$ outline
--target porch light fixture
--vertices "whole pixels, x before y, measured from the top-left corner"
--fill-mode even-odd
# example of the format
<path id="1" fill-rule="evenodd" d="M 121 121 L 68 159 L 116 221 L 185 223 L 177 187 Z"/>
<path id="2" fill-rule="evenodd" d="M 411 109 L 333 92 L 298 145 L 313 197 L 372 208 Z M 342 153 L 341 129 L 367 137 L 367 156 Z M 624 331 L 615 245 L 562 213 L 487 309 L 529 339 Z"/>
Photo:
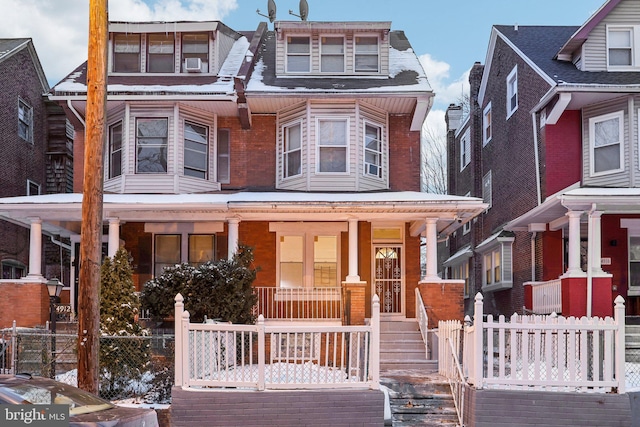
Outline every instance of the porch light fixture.
<path id="1" fill-rule="evenodd" d="M 57 299 L 60 295 L 64 285 L 60 280 L 56 278 L 52 278 L 46 282 L 47 287 L 50 298 L 55 298 Z"/>

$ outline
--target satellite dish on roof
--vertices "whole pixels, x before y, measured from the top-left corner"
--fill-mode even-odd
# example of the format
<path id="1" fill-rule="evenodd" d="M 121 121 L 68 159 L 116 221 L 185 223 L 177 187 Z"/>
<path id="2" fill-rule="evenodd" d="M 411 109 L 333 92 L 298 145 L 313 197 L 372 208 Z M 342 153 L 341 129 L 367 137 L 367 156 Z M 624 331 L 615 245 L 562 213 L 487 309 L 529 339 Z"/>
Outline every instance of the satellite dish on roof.
<path id="1" fill-rule="evenodd" d="M 268 18 L 271 23 L 275 22 L 276 16 L 276 5 L 274 0 L 268 0 L 268 15 L 265 15 L 260 12 L 260 9 L 257 9 L 256 13 L 260 15 Z"/>
<path id="2" fill-rule="evenodd" d="M 289 14 L 299 17 L 302 21 L 306 21 L 308 16 L 308 4 L 306 0 L 300 0 L 299 5 L 299 9 L 300 13 L 299 15 L 292 12 L 294 11 L 290 10 L 289 9 Z"/>

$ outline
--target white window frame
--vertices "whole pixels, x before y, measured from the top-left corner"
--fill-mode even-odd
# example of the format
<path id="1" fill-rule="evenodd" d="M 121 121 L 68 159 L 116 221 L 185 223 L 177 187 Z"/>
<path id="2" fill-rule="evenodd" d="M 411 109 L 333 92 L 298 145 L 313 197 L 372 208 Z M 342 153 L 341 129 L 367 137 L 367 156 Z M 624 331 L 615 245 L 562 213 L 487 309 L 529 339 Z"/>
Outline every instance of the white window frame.
<path id="1" fill-rule="evenodd" d="M 286 73 L 299 74 L 307 74 L 311 72 L 311 61 L 312 39 L 310 35 L 306 34 L 295 34 L 286 36 L 285 47 L 286 51 L 285 58 L 285 65 Z M 308 52 L 289 52 L 289 40 L 292 38 L 305 38 L 309 40 L 308 47 Z M 289 70 L 289 58 L 292 57 L 307 57 L 307 70 Z"/>
<path id="2" fill-rule="evenodd" d="M 469 259 L 467 258 L 463 258 L 465 259 L 461 262 L 452 266 L 451 267 L 452 279 L 457 280 L 464 280 L 464 293 L 463 295 L 465 299 L 470 297 L 471 291 L 470 293 Z"/>
<path id="3" fill-rule="evenodd" d="M 483 187 L 482 192 L 483 202 L 488 204 L 486 210 L 488 211 L 492 206 L 492 172 L 491 169 L 488 173 L 483 176 Z"/>
<path id="4" fill-rule="evenodd" d="M 384 133 L 384 127 L 378 124 L 368 120 L 365 120 L 363 124 L 363 174 L 366 176 L 382 179 L 384 170 L 383 171 Z M 378 134 L 378 150 L 373 150 L 367 146 L 367 127 L 377 128 Z M 377 165 L 367 161 L 367 153 L 377 156 L 378 161 Z M 371 168 L 372 166 L 377 168 L 377 173 L 371 173 Z"/>
<path id="5" fill-rule="evenodd" d="M 170 168 L 171 160 L 169 156 L 170 123 L 168 117 L 160 117 L 145 116 L 141 117 L 135 117 L 135 168 L 136 174 L 167 174 Z M 139 143 L 140 138 L 148 138 L 146 137 L 140 137 L 138 130 L 139 123 L 147 120 L 163 120 L 166 124 L 166 133 L 163 144 L 148 144 L 147 147 L 159 147 L 160 151 L 164 146 L 166 158 L 165 159 L 166 163 L 164 171 L 139 171 L 139 162 L 140 160 L 138 152 L 139 147 L 143 147 L 146 145 Z M 153 138 L 159 139 L 162 137 L 150 137 Z"/>
<path id="6" fill-rule="evenodd" d="M 589 118 L 589 168 L 590 176 L 594 177 L 612 174 L 624 171 L 625 166 L 624 159 L 625 146 L 624 141 L 625 137 L 624 130 L 624 110 Z M 619 138 L 617 142 L 606 145 L 607 146 L 619 145 L 619 157 L 620 167 L 616 169 L 612 169 L 598 172 L 595 171 L 595 154 L 596 149 L 595 132 L 595 126 L 599 123 L 614 119 L 618 119 L 618 131 Z"/>
<path id="7" fill-rule="evenodd" d="M 125 137 L 124 124 L 123 120 L 119 120 L 108 126 L 108 134 L 107 151 L 108 155 L 107 162 L 107 175 L 108 179 L 116 178 L 124 174 L 124 165 L 123 163 L 125 150 L 124 149 L 124 139 Z M 120 126 L 120 148 L 116 150 L 113 149 L 113 131 L 116 126 Z M 119 151 L 120 159 L 120 173 L 114 174 L 113 168 L 114 164 L 114 154 Z"/>
<path id="8" fill-rule="evenodd" d="M 33 132 L 33 107 L 29 105 L 26 101 L 19 97 L 18 100 L 18 135 L 23 139 L 28 142 L 32 144 L 34 143 Z M 26 128 L 26 134 L 23 134 L 20 129 L 23 127 Z"/>
<path id="9" fill-rule="evenodd" d="M 346 69 L 346 48 L 345 37 L 342 35 L 320 35 L 320 72 L 324 74 L 344 74 Z M 342 53 L 325 52 L 325 39 L 342 39 Z M 334 58 L 341 57 L 342 59 L 342 70 L 324 70 L 324 59 Z M 332 46 L 338 46 L 336 45 L 329 45 Z"/>
<path id="10" fill-rule="evenodd" d="M 141 67 L 142 38 L 140 34 L 124 33 L 114 33 L 112 41 L 113 46 L 112 59 L 113 59 L 112 66 L 113 73 L 140 73 Z M 121 55 L 128 55 L 132 57 L 137 56 L 137 66 L 135 69 L 127 70 L 116 70 L 117 63 L 116 58 Z M 126 39 L 126 44 L 120 44 L 116 42 L 116 39 L 121 37 Z M 131 41 L 136 41 L 137 38 L 137 43 L 131 43 Z"/>
<path id="11" fill-rule="evenodd" d="M 319 175 L 350 175 L 350 119 L 348 118 L 337 116 L 321 116 L 316 118 L 316 152 L 315 173 Z M 345 171 L 320 171 L 320 164 L 321 160 L 320 155 L 322 148 L 337 148 L 340 147 L 345 147 Z M 323 144 L 321 141 L 320 126 L 321 122 L 326 122 L 343 122 L 345 126 L 345 138 L 344 145 L 339 145 Z"/>
<path id="12" fill-rule="evenodd" d="M 183 120 L 183 147 L 182 145 L 183 152 L 183 175 L 196 179 L 202 179 L 207 180 L 209 177 L 209 164 L 210 142 L 210 127 L 204 124 L 191 120 Z M 187 147 L 187 139 L 186 128 L 188 124 L 202 128 L 205 130 L 205 145 L 198 141 L 193 140 L 195 143 L 204 145 L 204 152 L 192 149 Z M 196 153 L 204 156 L 204 170 L 196 168 L 195 166 L 187 166 L 186 161 L 186 155 L 188 151 Z M 189 175 L 185 172 L 188 170 L 203 172 L 205 177 L 196 177 L 192 175 Z"/>
<path id="13" fill-rule="evenodd" d="M 470 163 L 471 151 L 470 134 L 470 128 L 467 128 L 460 138 L 460 171 L 463 171 Z"/>
<path id="14" fill-rule="evenodd" d="M 374 34 L 356 34 L 354 37 L 354 59 L 353 68 L 356 73 L 376 74 L 380 72 L 380 39 L 378 35 Z M 367 70 L 357 69 L 357 58 L 360 56 L 376 56 L 376 70 Z M 375 54 L 374 52 L 362 51 L 357 48 L 359 47 L 358 40 L 359 37 L 370 39 L 376 38 L 377 42 L 377 48 Z"/>
<path id="15" fill-rule="evenodd" d="M 637 55 L 637 47 L 640 46 L 640 26 L 628 25 L 606 25 L 606 59 L 607 69 L 613 71 L 618 71 L 633 70 L 638 68 Z M 611 61 L 610 53 L 612 49 L 628 49 L 630 54 L 630 64 L 620 65 L 612 65 L 610 61 Z M 611 46 L 611 41 L 610 32 L 628 32 L 630 44 L 628 47 L 618 46 Z"/>
<path id="16" fill-rule="evenodd" d="M 491 140 L 493 135 L 492 116 L 492 106 L 490 101 L 483 111 L 483 146 L 487 145 Z M 487 135 L 488 132 L 488 137 Z"/>
<path id="17" fill-rule="evenodd" d="M 476 248 L 476 252 L 482 257 L 482 291 L 487 292 L 496 291 L 513 288 L 513 247 L 514 237 L 503 236 L 505 237 L 497 237 L 486 244 L 482 244 Z M 496 269 L 498 269 L 500 276 L 498 281 L 496 277 Z M 491 280 L 487 280 L 488 272 Z"/>
<path id="18" fill-rule="evenodd" d="M 463 235 L 464 235 L 468 234 L 471 230 L 471 222 L 473 221 L 467 221 L 467 222 L 463 224 L 462 231 L 463 229 Z M 465 195 L 465 197 L 470 197 L 472 193 L 468 192 Z"/>
<path id="19" fill-rule="evenodd" d="M 34 181 L 29 179 L 27 179 L 26 188 L 26 195 L 29 196 L 39 195 L 42 194 L 41 191 L 41 185 Z M 37 189 L 37 191 L 34 195 L 31 190 L 33 188 Z"/>
<path id="20" fill-rule="evenodd" d="M 203 32 L 196 32 L 194 33 L 183 33 L 180 39 L 181 53 L 180 51 L 181 59 L 181 72 L 186 73 L 190 71 L 186 69 L 186 63 L 188 58 L 199 58 L 201 63 L 200 70 L 203 73 L 209 73 L 209 43 L 210 45 L 209 37 L 209 33 Z M 206 45 L 206 50 L 200 52 L 197 46 L 201 45 Z M 206 43 L 203 43 L 202 40 L 198 40 L 198 38 L 206 38 Z"/>
<path id="21" fill-rule="evenodd" d="M 506 103 L 507 119 L 517 111 L 519 102 L 518 95 L 518 75 L 517 64 L 509 74 L 506 79 Z M 515 105 L 512 105 L 512 101 L 515 96 Z"/>
<path id="22" fill-rule="evenodd" d="M 218 128 L 216 132 L 216 178 L 218 182 L 226 184 L 230 183 L 230 169 L 231 158 L 230 129 L 224 128 Z M 224 142 L 221 135 L 225 135 Z M 224 151 L 221 149 L 224 143 Z"/>
<path id="23" fill-rule="evenodd" d="M 278 288 L 281 288 L 280 265 L 281 261 L 280 246 L 280 238 L 286 236 L 303 236 L 303 286 L 300 288 L 282 288 L 283 289 L 304 289 L 315 288 L 314 278 L 314 238 L 317 236 L 336 236 L 336 288 L 340 287 L 341 282 L 343 279 L 341 271 L 341 233 L 349 231 L 347 223 L 337 222 L 330 222 L 324 223 L 318 222 L 316 223 L 269 223 L 269 232 L 276 232 L 276 266 L 276 283 Z"/>
<path id="24" fill-rule="evenodd" d="M 281 159 L 282 165 L 282 180 L 285 180 L 301 176 L 303 172 L 304 165 L 303 160 L 303 140 L 304 142 L 303 133 L 303 120 L 296 120 L 282 125 L 281 130 L 281 139 L 282 155 Z M 287 164 L 288 156 L 296 152 L 299 152 L 300 158 L 300 172 L 293 174 L 287 174 Z M 287 145 L 289 140 L 289 130 L 295 127 L 300 127 L 300 136 L 299 147 L 296 149 L 287 149 Z"/>

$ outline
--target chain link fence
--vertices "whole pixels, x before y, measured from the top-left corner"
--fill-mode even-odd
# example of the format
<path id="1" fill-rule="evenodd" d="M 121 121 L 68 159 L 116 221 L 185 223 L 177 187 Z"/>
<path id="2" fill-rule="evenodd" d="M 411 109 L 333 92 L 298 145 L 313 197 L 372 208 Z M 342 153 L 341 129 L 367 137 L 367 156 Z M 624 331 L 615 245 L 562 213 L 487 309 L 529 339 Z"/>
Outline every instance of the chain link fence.
<path id="1" fill-rule="evenodd" d="M 174 379 L 174 336 L 160 331 L 160 333 L 142 337 L 130 337 L 100 336 L 99 341 L 100 350 L 99 359 L 99 395 L 105 399 L 122 403 L 169 403 Z M 77 335 L 60 333 L 53 334 L 47 329 L 13 328 L 0 331 L 0 373 L 25 373 L 52 378 L 71 385 L 77 385 Z"/>
<path id="2" fill-rule="evenodd" d="M 627 347 L 625 354 L 626 363 L 625 368 L 626 385 L 627 389 L 632 388 L 636 389 L 640 388 L 640 347 L 634 347 L 632 348 Z"/>

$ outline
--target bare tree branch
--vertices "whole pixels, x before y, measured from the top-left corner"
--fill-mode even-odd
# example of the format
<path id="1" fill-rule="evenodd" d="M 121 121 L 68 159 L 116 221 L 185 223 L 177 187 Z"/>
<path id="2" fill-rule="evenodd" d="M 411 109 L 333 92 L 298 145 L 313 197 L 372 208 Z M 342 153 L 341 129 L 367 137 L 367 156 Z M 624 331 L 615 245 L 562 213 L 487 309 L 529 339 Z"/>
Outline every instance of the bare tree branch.
<path id="1" fill-rule="evenodd" d="M 440 133 L 436 130 L 425 125 L 422 130 L 421 137 L 423 146 L 422 179 L 422 189 L 426 192 L 438 194 L 447 194 L 447 156 L 446 135 Z"/>

